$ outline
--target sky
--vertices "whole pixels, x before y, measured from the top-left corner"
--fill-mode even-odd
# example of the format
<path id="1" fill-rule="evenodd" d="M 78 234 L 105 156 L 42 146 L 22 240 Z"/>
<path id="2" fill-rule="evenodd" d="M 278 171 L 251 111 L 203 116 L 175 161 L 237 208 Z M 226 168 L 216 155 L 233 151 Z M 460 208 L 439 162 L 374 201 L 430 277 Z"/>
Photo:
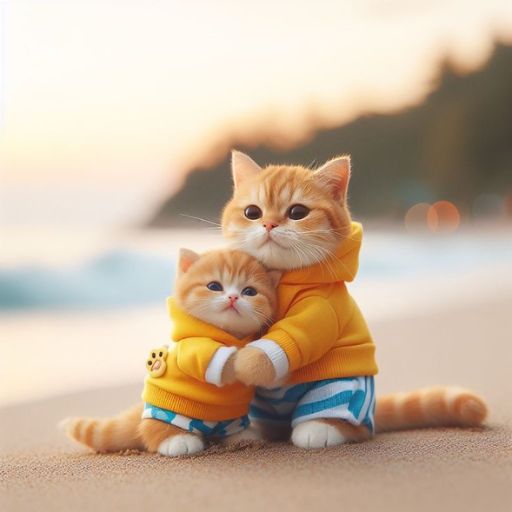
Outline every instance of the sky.
<path id="1" fill-rule="evenodd" d="M 438 62 L 448 52 L 464 70 L 479 66 L 489 56 L 494 36 L 512 41 L 512 3 L 508 0 L 469 1 L 453 0 L 268 1 L 238 2 L 227 0 L 152 1 L 80 0 L 0 0 L 0 227 L 48 225 L 108 227 L 136 223 L 149 215 L 157 203 L 182 182 L 184 174 L 194 165 L 206 162 L 212 146 L 230 132 L 250 141 L 255 132 L 271 131 L 278 140 L 296 141 L 309 132 L 312 114 L 321 125 L 347 121 L 364 112 L 395 110 L 420 101 L 434 84 Z"/>

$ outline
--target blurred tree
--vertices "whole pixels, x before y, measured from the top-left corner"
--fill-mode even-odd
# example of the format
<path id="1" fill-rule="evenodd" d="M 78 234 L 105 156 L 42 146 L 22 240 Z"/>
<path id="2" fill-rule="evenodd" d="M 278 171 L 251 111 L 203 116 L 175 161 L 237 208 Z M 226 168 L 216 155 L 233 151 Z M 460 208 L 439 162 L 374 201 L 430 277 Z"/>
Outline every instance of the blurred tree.
<path id="1" fill-rule="evenodd" d="M 238 149 L 245 150 L 262 165 L 272 162 L 291 162 L 309 165 L 314 161 L 320 163 L 340 153 L 351 153 L 354 169 L 350 197 L 352 209 L 357 216 L 369 217 L 376 216 L 395 217 L 403 214 L 410 205 L 420 201 L 451 200 L 464 211 L 469 211 L 475 198 L 482 193 L 504 193 L 512 188 L 512 47 L 498 45 L 488 63 L 481 70 L 461 76 L 448 62 L 442 63 L 438 87 L 430 94 L 422 105 L 391 115 L 370 115 L 362 117 L 346 125 L 318 131 L 312 139 L 289 150 L 276 150 L 262 145 L 251 149 L 235 144 Z M 223 205 L 231 195 L 231 181 L 229 169 L 229 153 L 222 162 L 210 169 L 191 171 L 182 190 L 162 203 L 149 225 L 180 225 L 194 223 L 180 214 L 194 215 L 212 220 L 218 219 Z"/>

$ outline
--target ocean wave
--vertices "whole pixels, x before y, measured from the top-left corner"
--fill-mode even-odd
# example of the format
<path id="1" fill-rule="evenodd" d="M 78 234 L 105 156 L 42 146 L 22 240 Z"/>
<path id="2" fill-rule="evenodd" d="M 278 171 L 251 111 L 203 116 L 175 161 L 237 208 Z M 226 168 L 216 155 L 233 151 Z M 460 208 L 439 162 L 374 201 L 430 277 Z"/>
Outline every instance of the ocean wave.
<path id="1" fill-rule="evenodd" d="M 0 310 L 45 309 L 64 310 L 105 309 L 163 302 L 173 289 L 175 260 L 152 252 L 142 252 L 117 249 L 106 252 L 82 264 L 63 268 L 36 266 L 26 266 L 0 270 Z M 355 284 L 391 280 L 413 280 L 426 275 L 450 277 L 464 272 L 489 268 L 512 260 L 512 238 L 508 236 L 482 238 L 478 237 L 465 237 L 441 238 L 380 235 L 376 233 L 369 237 L 361 254 L 360 267 Z"/>
<path id="2" fill-rule="evenodd" d="M 123 307 L 162 301 L 171 293 L 174 276 L 174 262 L 160 257 L 136 252 L 115 250 L 105 253 L 82 264 L 63 269 L 47 267 L 31 266 L 0 270 L 0 309 L 93 309 Z"/>

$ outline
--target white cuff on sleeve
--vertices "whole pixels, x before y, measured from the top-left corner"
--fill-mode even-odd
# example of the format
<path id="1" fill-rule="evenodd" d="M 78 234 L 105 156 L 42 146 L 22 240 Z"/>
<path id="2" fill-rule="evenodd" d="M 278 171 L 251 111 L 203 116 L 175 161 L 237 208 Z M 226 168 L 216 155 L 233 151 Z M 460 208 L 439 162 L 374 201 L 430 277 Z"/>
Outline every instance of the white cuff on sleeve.
<path id="1" fill-rule="evenodd" d="M 222 373 L 225 365 L 230 356 L 237 351 L 236 347 L 219 347 L 210 362 L 205 373 L 205 378 L 206 382 L 213 384 L 220 387 L 222 386 Z"/>
<path id="2" fill-rule="evenodd" d="M 284 377 L 288 374 L 289 362 L 285 352 L 277 343 L 271 340 L 261 339 L 250 343 L 246 346 L 251 346 L 262 350 L 270 359 L 274 367 L 276 374 L 276 381 Z"/>

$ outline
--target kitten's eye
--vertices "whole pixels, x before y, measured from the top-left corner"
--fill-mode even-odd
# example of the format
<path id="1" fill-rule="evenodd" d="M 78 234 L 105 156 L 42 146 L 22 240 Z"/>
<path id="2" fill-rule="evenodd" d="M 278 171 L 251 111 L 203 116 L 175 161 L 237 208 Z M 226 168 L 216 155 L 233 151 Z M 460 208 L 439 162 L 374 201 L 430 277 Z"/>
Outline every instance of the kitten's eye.
<path id="1" fill-rule="evenodd" d="M 207 287 L 209 290 L 218 292 L 223 291 L 223 287 L 222 287 L 221 283 L 214 281 L 209 283 L 208 283 Z"/>
<path id="2" fill-rule="evenodd" d="M 247 287 L 243 289 L 241 293 L 243 295 L 249 296 L 253 296 L 257 295 L 257 291 L 255 288 L 251 287 Z"/>
<path id="3" fill-rule="evenodd" d="M 258 206 L 254 205 L 248 205 L 244 211 L 244 213 L 245 217 L 250 220 L 256 220 L 262 217 L 262 212 L 260 208 Z"/>
<path id="4" fill-rule="evenodd" d="M 306 217 L 310 212 L 309 208 L 305 206 L 300 204 L 296 204 L 296 205 L 291 206 L 288 212 L 288 217 L 293 220 L 300 220 Z"/>

